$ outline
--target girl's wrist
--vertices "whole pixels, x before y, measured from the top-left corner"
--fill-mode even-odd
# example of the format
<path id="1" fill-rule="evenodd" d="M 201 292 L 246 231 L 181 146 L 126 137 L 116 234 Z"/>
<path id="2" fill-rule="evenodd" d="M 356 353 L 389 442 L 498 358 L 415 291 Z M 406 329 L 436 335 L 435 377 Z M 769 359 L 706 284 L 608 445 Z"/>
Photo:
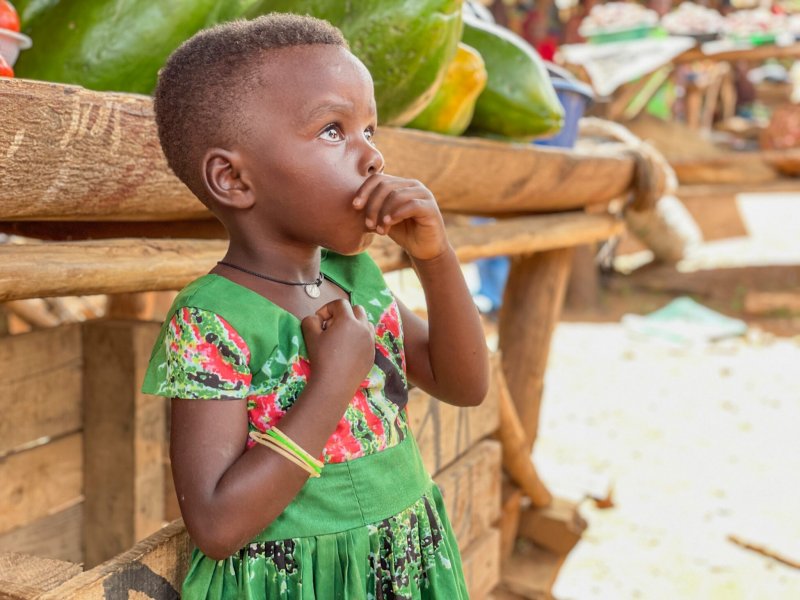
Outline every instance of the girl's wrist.
<path id="1" fill-rule="evenodd" d="M 444 247 L 437 253 L 430 257 L 425 258 L 421 258 L 413 256 L 410 256 L 412 262 L 415 267 L 424 268 L 428 268 L 434 266 L 451 259 L 458 259 L 455 255 L 455 251 L 449 243 L 445 243 Z"/>

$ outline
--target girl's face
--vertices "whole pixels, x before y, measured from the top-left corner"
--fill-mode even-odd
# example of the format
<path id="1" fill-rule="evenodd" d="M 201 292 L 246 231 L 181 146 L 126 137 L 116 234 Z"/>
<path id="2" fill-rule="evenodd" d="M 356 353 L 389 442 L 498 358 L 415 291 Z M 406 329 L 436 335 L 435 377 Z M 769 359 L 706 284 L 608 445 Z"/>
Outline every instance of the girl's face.
<path id="1" fill-rule="evenodd" d="M 363 64 L 346 49 L 329 45 L 311 45 L 280 49 L 261 66 L 255 77 L 271 83 L 259 86 L 261 92 L 252 95 L 245 105 L 246 133 L 242 140 L 244 163 L 249 172 L 256 199 L 253 216 L 269 231 L 283 237 L 284 241 L 322 246 L 344 254 L 358 253 L 368 246 L 372 235 L 365 227 L 363 212 L 355 209 L 352 204 L 355 194 L 369 176 L 383 170 L 383 158 L 373 142 L 377 121 L 372 79 Z"/>

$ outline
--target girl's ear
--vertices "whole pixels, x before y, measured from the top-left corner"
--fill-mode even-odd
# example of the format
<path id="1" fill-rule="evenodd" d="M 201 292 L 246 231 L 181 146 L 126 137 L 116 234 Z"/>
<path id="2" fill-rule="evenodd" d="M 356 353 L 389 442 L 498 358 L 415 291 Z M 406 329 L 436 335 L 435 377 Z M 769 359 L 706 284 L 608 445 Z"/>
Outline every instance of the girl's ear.
<path id="1" fill-rule="evenodd" d="M 211 148 L 204 154 L 202 176 L 208 192 L 216 202 L 225 207 L 236 209 L 246 209 L 252 207 L 255 201 L 252 188 L 249 184 L 248 179 L 241 167 L 242 163 L 240 154 L 236 151 L 232 151 L 219 148 Z"/>

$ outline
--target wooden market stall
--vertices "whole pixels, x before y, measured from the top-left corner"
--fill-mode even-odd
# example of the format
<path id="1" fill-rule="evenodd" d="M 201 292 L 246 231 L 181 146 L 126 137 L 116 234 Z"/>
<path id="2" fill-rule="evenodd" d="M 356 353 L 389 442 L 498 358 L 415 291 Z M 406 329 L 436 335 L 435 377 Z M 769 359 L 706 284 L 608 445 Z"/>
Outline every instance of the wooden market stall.
<path id="1" fill-rule="evenodd" d="M 506 598 L 533 597 L 524 583 L 502 573 L 518 533 L 534 541 L 556 568 L 580 536 L 582 525 L 574 506 L 553 498 L 538 478 L 530 454 L 535 439 L 550 338 L 559 316 L 574 247 L 606 240 L 621 233 L 621 220 L 605 209 L 611 201 L 642 190 L 641 163 L 634 150 L 617 145 L 581 153 L 387 128 L 381 131 L 380 147 L 392 172 L 426 181 L 445 212 L 510 217 L 485 226 L 449 225 L 449 236 L 461 261 L 508 254 L 514 257 L 499 326 L 499 352 L 493 359 L 493 383 L 486 401 L 480 407 L 458 409 L 412 389 L 408 412 L 427 467 L 442 488 L 464 558 L 471 598 L 487 598 L 493 589 L 505 589 Z M 176 598 L 190 541 L 176 511 L 168 465 L 167 401 L 137 391 L 160 323 L 129 318 L 103 318 L 0 338 L 0 411 L 0 598 L 118 598 L 135 590 L 140 598 Z M 176 290 L 207 271 L 225 250 L 224 232 L 168 169 L 157 141 L 150 97 L 94 92 L 71 86 L 21 80 L 0 80 L 0 162 L 0 230 L 20 237 L 0 246 L 0 302 L 83 294 L 111 294 L 119 301 L 150 290 Z M 369 250 L 385 272 L 409 266 L 400 248 L 384 241 Z"/>

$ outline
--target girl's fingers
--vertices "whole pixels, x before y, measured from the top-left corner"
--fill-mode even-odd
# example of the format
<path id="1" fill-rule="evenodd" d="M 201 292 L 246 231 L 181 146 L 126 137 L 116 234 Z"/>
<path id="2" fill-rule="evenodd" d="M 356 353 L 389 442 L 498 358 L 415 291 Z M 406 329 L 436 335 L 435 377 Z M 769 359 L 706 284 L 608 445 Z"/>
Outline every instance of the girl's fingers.
<path id="1" fill-rule="evenodd" d="M 364 208 L 364 215 L 366 226 L 371 229 L 379 226 L 378 216 L 382 205 L 387 201 L 391 202 L 393 197 L 403 190 L 413 187 L 413 182 L 406 180 L 400 180 L 398 181 L 389 181 L 383 182 L 374 188 L 370 195 Z"/>
<path id="2" fill-rule="evenodd" d="M 376 174 L 367 178 L 367 179 L 357 191 L 353 201 L 353 206 L 357 209 L 363 208 L 375 187 L 376 187 L 386 178 L 381 174 Z"/>

